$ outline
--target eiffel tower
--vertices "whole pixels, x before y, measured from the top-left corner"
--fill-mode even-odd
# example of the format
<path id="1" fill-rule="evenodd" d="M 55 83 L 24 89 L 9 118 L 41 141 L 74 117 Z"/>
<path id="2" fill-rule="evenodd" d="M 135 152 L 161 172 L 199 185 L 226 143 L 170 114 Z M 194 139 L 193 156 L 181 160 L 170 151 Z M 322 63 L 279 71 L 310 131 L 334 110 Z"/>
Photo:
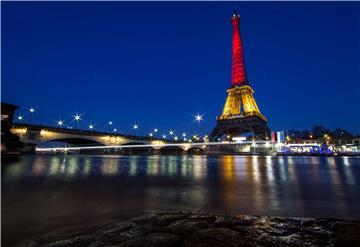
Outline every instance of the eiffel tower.
<path id="1" fill-rule="evenodd" d="M 217 124 L 212 132 L 210 136 L 210 140 L 215 141 L 224 136 L 232 136 L 230 137 L 238 136 L 245 133 L 251 133 L 256 136 L 263 137 L 268 135 L 270 131 L 267 125 L 267 120 L 265 116 L 261 114 L 253 95 L 254 91 L 251 87 L 248 81 L 244 62 L 243 49 L 241 38 L 239 25 L 240 21 L 240 17 L 235 9 L 231 21 L 233 30 L 232 45 L 232 79 L 230 88 L 227 90 L 228 96 L 221 116 L 217 118 Z"/>

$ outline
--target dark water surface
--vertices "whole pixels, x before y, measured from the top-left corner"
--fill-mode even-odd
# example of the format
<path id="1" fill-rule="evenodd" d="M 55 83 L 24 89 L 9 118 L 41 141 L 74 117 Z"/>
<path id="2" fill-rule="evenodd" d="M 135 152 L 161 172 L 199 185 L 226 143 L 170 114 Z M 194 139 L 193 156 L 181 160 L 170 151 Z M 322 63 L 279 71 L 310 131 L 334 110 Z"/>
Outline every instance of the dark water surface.
<path id="1" fill-rule="evenodd" d="M 329 217 L 360 220 L 360 157 L 287 157 L 255 156 L 92 156 L 61 156 L 29 155 L 9 164 L 2 164 L 2 238 L 9 243 L 53 228 L 70 224 L 95 223 L 111 217 L 127 218 L 149 210 L 172 210 L 185 209 L 236 214 L 247 214 L 312 217 Z"/>

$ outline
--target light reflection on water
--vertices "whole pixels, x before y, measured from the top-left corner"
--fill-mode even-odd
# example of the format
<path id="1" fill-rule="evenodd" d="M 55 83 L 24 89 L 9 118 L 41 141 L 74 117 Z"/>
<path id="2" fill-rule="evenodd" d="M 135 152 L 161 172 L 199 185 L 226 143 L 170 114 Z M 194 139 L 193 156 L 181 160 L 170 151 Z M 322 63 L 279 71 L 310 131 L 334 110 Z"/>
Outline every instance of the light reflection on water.
<path id="1" fill-rule="evenodd" d="M 105 155 L 61 156 L 29 155 L 14 163 L 2 166 L 2 202 L 3 228 L 21 230 L 21 226 L 44 224 L 48 224 L 50 218 L 52 222 L 73 222 L 79 219 L 98 219 L 106 215 L 118 215 L 123 216 L 136 214 L 146 210 L 186 209 L 244 214 L 348 218 L 360 220 L 360 159 L 356 157 L 288 157 L 254 156 L 120 156 Z"/>

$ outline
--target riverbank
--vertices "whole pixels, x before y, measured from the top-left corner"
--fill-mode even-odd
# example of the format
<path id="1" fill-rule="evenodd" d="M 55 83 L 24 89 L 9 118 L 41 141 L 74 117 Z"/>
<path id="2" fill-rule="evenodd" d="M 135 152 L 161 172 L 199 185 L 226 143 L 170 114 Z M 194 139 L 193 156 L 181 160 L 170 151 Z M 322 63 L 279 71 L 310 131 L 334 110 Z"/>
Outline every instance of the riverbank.
<path id="1" fill-rule="evenodd" d="M 152 212 L 124 221 L 115 221 L 97 225 L 70 226 L 47 233 L 39 237 L 26 240 L 19 246 L 129 246 L 281 246 L 360 246 L 360 222 L 331 219 L 269 217 L 238 215 L 212 214 L 186 211 L 175 211 L 173 212 Z"/>

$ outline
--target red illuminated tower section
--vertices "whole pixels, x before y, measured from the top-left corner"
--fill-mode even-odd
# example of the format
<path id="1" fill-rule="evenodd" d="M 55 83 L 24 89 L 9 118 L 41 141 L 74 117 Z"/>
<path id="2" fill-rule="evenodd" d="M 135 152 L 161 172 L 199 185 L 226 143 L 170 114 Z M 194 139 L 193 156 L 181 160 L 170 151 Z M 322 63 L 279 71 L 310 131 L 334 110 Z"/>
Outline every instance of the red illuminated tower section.
<path id="1" fill-rule="evenodd" d="M 239 25 L 240 21 L 240 17 L 235 10 L 231 20 L 233 32 L 232 46 L 232 82 L 231 80 L 232 86 L 243 85 L 249 84 L 247 79 L 245 66 L 244 62 L 243 49 L 241 38 Z"/>
<path id="2" fill-rule="evenodd" d="M 269 129 L 267 126 L 267 118 L 261 114 L 253 95 L 254 92 L 249 83 L 245 67 L 242 42 L 240 32 L 240 17 L 235 10 L 231 18 L 232 29 L 233 33 L 232 42 L 232 71 L 231 86 L 227 91 L 228 95 L 221 116 L 217 118 L 217 124 L 210 136 L 210 139 L 216 141 L 223 136 L 238 136 L 250 132 L 254 135 L 263 137 L 269 134 Z"/>

